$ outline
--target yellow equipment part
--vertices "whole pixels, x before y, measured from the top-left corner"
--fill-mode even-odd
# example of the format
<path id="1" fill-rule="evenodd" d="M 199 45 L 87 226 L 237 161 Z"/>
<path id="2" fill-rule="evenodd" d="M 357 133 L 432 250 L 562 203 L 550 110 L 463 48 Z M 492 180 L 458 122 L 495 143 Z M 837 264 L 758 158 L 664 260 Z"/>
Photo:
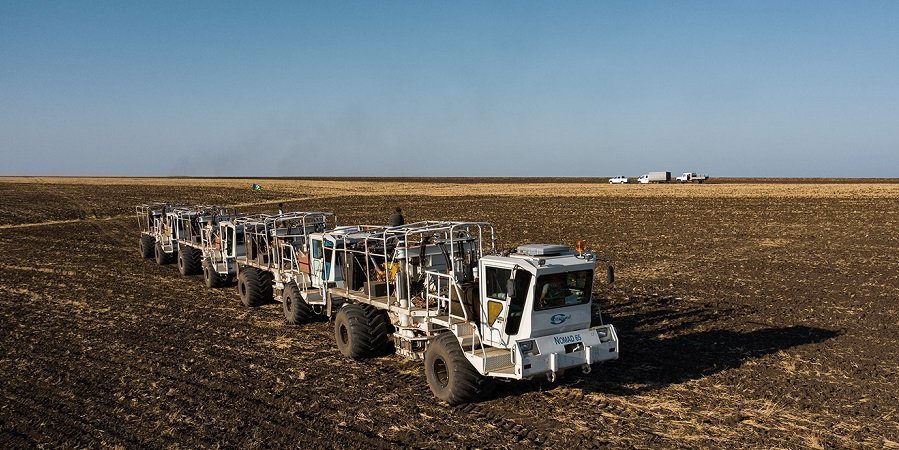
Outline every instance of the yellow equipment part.
<path id="1" fill-rule="evenodd" d="M 375 267 L 375 271 L 378 276 L 375 277 L 377 281 L 385 281 L 386 276 L 386 281 L 391 282 L 395 281 L 395 277 L 400 268 L 400 263 L 396 262 L 386 262 L 379 267 Z"/>

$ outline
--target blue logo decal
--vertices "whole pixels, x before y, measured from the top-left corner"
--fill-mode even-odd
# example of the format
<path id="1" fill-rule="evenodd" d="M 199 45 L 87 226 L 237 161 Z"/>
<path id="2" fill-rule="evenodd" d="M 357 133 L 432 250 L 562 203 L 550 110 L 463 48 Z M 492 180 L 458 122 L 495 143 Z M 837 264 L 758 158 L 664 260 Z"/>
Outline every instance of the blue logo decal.
<path id="1" fill-rule="evenodd" d="M 568 320 L 571 316 L 570 315 L 562 314 L 555 314 L 557 315 L 553 315 L 550 319 L 551 324 L 552 324 L 556 325 L 561 324 Z"/>

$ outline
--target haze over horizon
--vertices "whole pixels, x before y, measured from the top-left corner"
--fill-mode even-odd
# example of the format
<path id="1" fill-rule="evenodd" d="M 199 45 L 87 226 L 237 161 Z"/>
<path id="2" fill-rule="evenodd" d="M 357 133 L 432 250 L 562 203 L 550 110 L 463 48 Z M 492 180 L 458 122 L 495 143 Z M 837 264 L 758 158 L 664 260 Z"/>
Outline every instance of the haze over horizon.
<path id="1" fill-rule="evenodd" d="M 705 2 L 240 2 L 27 2 L 0 0 L 0 175 L 229 176 L 564 176 L 637 175 L 652 170 L 707 172 L 718 177 L 899 177 L 899 1 Z"/>

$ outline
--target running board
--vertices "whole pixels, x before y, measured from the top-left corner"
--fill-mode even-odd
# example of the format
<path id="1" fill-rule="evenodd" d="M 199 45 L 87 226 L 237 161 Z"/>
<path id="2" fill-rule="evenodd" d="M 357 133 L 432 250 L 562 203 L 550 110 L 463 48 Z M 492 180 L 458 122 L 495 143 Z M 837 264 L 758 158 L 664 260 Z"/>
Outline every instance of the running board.
<path id="1" fill-rule="evenodd" d="M 474 367 L 485 375 L 505 377 L 515 377 L 514 368 L 511 351 L 512 350 L 493 347 L 484 347 L 483 351 L 478 345 L 473 352 L 468 348 L 463 348 L 464 353 Z"/>

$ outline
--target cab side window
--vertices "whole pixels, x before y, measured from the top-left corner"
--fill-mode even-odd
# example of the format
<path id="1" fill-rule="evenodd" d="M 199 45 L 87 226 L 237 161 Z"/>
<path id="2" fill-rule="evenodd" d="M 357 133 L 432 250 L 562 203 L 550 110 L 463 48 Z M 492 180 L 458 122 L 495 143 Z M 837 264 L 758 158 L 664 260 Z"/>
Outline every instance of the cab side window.
<path id="1" fill-rule="evenodd" d="M 321 259 L 322 257 L 322 242 L 319 240 L 313 240 L 312 243 L 312 257 L 315 259 Z"/>
<path id="2" fill-rule="evenodd" d="M 507 286 L 508 282 L 511 277 L 511 270 L 491 267 L 485 267 L 486 285 L 486 289 L 487 297 L 493 299 L 503 301 L 507 299 Z"/>

